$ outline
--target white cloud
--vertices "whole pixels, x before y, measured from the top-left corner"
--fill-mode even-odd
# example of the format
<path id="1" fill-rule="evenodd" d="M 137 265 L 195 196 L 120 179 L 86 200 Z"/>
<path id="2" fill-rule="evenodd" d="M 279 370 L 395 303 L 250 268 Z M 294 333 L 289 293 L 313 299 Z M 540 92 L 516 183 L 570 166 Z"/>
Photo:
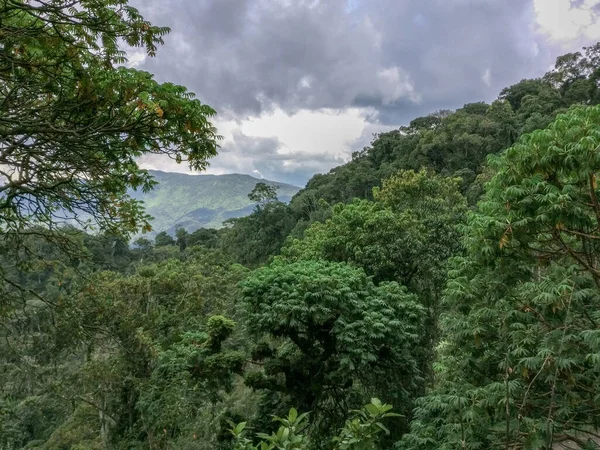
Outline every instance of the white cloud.
<path id="1" fill-rule="evenodd" d="M 135 49 L 135 50 L 128 52 L 127 56 L 128 60 L 126 64 L 126 66 L 135 68 L 139 66 L 146 60 L 147 56 L 146 51 L 142 50 Z"/>
<path id="2" fill-rule="evenodd" d="M 491 72 L 490 68 L 487 68 L 484 72 L 482 76 L 482 80 L 487 86 L 491 86 L 491 80 L 492 80 L 491 76 Z"/>
<path id="3" fill-rule="evenodd" d="M 390 105 L 403 98 L 409 98 L 412 102 L 417 103 L 420 101 L 420 96 L 417 94 L 408 74 L 398 67 L 396 66 L 378 71 L 379 89 L 381 90 L 382 98 L 382 103 L 385 105 Z"/>
<path id="4" fill-rule="evenodd" d="M 376 118 L 376 111 L 366 108 L 351 108 L 343 110 L 325 109 L 312 111 L 302 110 L 294 114 L 288 114 L 279 109 L 240 121 L 215 121 L 220 134 L 224 137 L 219 155 L 213 159 L 206 173 L 219 174 L 238 172 L 280 181 L 304 184 L 313 173 L 326 171 L 349 160 L 358 143 L 362 144 L 371 132 L 380 131 L 380 126 L 374 127 L 365 117 Z M 188 172 L 188 167 L 164 157 L 154 156 L 145 156 L 140 159 L 140 163 L 143 168 L 179 172 Z M 267 144 L 264 154 L 260 154 L 261 146 Z"/>
<path id="5" fill-rule="evenodd" d="M 303 110 L 291 116 L 280 110 L 243 121 L 240 128 L 244 134 L 255 137 L 276 135 L 290 153 L 297 152 L 307 152 L 316 155 L 327 153 L 342 157 L 347 154 L 345 147 L 360 135 L 365 125 L 364 117 L 367 111 L 357 108 L 350 108 L 343 111 L 325 109 L 313 111 Z"/>
<path id="6" fill-rule="evenodd" d="M 534 0 L 534 7 L 537 25 L 540 31 L 545 34 L 552 40 L 567 46 L 580 39 L 593 40 L 600 40 L 600 23 L 597 10 L 599 3 L 597 0 L 583 0 L 579 2 L 571 2 L 571 0 Z"/>
<path id="7" fill-rule="evenodd" d="M 299 83 L 299 86 L 302 88 L 309 89 L 311 86 L 311 82 L 309 77 L 307 76 L 303 76 L 305 77 L 302 77 Z"/>

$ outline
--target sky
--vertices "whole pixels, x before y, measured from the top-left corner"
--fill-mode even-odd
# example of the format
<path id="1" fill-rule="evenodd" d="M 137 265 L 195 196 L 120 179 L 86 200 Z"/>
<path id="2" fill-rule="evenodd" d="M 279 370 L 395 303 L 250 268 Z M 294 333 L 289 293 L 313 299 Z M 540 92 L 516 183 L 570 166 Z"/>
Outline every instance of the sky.
<path id="1" fill-rule="evenodd" d="M 219 113 L 213 121 L 223 138 L 218 156 L 212 159 L 207 174 L 246 173 L 261 178 L 303 186 L 314 173 L 323 173 L 351 159 L 351 153 L 369 145 L 375 133 L 391 130 L 438 109 L 454 109 L 473 101 L 494 101 L 501 89 L 522 79 L 542 76 L 560 55 L 600 41 L 600 0 L 136 0 L 132 2 L 152 23 L 173 29 L 153 59 L 134 49 L 129 52 L 129 66 L 154 73 L 157 80 L 182 84 Z M 141 167 L 168 171 L 189 172 L 187 167 L 155 155 L 142 158 Z"/>

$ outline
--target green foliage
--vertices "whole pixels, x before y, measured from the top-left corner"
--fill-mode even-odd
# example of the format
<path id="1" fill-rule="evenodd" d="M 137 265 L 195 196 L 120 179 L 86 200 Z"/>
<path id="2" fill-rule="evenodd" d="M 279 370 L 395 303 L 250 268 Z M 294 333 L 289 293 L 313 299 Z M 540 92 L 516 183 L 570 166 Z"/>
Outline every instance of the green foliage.
<path id="1" fill-rule="evenodd" d="M 267 444 L 267 448 L 278 449 L 298 449 L 305 448 L 305 437 L 300 433 L 305 426 L 305 422 L 309 414 L 305 413 L 299 415 L 296 409 L 292 408 L 289 412 L 288 417 L 284 418 L 275 417 L 274 420 L 282 424 L 278 430 L 270 435 L 263 433 L 258 433 L 257 437 L 261 438 L 263 442 Z M 264 447 L 263 443 L 260 447 Z"/>
<path id="2" fill-rule="evenodd" d="M 366 391 L 393 399 L 406 408 L 419 384 L 420 376 L 417 361 L 419 334 L 424 312 L 412 296 L 396 283 L 383 283 L 376 287 L 363 271 L 344 264 L 315 261 L 300 261 L 290 264 L 277 262 L 256 271 L 241 285 L 248 332 L 258 342 L 266 339 L 266 345 L 256 351 L 255 356 L 263 365 L 264 371 L 246 380 L 250 385 L 284 394 L 282 398 L 289 397 L 289 403 L 312 410 L 321 432 L 326 435 L 327 427 L 336 426 L 345 419 L 351 406 L 362 401 Z"/>
<path id="3" fill-rule="evenodd" d="M 415 273 L 415 264 L 423 250 L 422 236 L 424 231 L 421 226 L 409 212 L 397 214 L 382 204 L 356 198 L 350 205 L 339 204 L 334 207 L 332 217 L 324 223 L 316 223 L 306 230 L 303 239 L 295 239 L 283 249 L 282 254 L 285 259 L 292 261 L 312 259 L 352 263 L 374 277 L 374 282 L 387 281 L 397 281 L 402 284 L 409 285 Z"/>
<path id="4" fill-rule="evenodd" d="M 263 182 L 258 182 L 255 186 L 252 191 L 248 194 L 248 198 L 252 201 L 258 203 L 258 206 L 261 207 L 268 203 L 273 201 L 277 201 L 277 196 L 278 186 L 271 186 Z"/>
<path id="5" fill-rule="evenodd" d="M 219 246 L 228 254 L 238 262 L 253 267 L 265 263 L 269 257 L 277 253 L 290 233 L 295 224 L 294 219 L 289 206 L 277 200 L 277 188 L 260 181 L 248 195 L 249 199 L 256 203 L 253 213 L 246 217 L 234 218 L 225 222 L 226 228 L 221 232 Z"/>
<path id="6" fill-rule="evenodd" d="M 289 206 L 279 201 L 271 202 L 260 208 L 255 210 L 253 214 L 226 222 L 227 228 L 223 230 L 220 239 L 220 248 L 238 262 L 251 267 L 266 263 L 271 256 L 277 254 L 288 236 L 296 224 Z"/>
<path id="7" fill-rule="evenodd" d="M 383 181 L 382 189 L 376 189 L 374 193 L 376 199 L 398 214 L 410 214 L 418 225 L 416 228 L 420 234 L 419 239 L 422 243 L 419 249 L 420 255 L 411 262 L 418 275 L 413 282 L 406 282 L 406 286 L 413 286 L 414 291 L 425 296 L 423 300 L 426 305 L 435 307 L 436 299 L 445 280 L 445 263 L 448 258 L 457 254 L 461 251 L 460 235 L 458 229 L 464 221 L 467 206 L 464 197 L 459 193 L 461 179 L 439 176 L 421 169 L 421 172 L 403 171 Z"/>
<path id="8" fill-rule="evenodd" d="M 400 416 L 390 412 L 392 406 L 382 403 L 378 398 L 373 398 L 370 403 L 365 405 L 361 410 L 352 411 L 353 417 L 348 420 L 331 442 L 331 450 L 370 450 L 378 447 L 379 437 L 382 433 L 389 435 L 389 431 L 382 422 L 383 419 Z M 246 435 L 246 422 L 242 422 L 236 425 L 232 423 L 230 431 L 234 438 L 234 450 L 257 450 L 288 449 L 308 450 L 313 447 L 310 438 L 300 433 L 308 428 L 308 413 L 298 414 L 297 409 L 291 408 L 287 418 L 274 417 L 274 421 L 281 423 L 277 431 L 269 435 L 261 432 L 255 435 L 262 440 L 255 446 Z"/>
<path id="9" fill-rule="evenodd" d="M 377 202 L 356 199 L 349 205 L 338 204 L 334 207 L 332 217 L 323 223 L 316 223 L 304 232 L 304 238 L 291 241 L 283 250 L 283 257 L 293 261 L 303 259 L 324 259 L 330 261 L 347 262 L 358 266 L 374 277 L 374 281 L 397 281 L 417 293 L 423 293 L 427 282 L 431 283 L 437 275 L 437 291 L 443 282 L 443 263 L 447 258 L 456 254 L 461 247 L 457 226 L 463 219 L 466 212 L 466 203 L 459 191 L 459 180 L 446 178 L 425 172 L 404 171 L 384 181 L 382 189 L 375 188 L 374 195 Z"/>
<path id="10" fill-rule="evenodd" d="M 124 67 L 126 60 L 121 44 L 143 49 L 149 57 L 154 55 L 168 29 L 151 25 L 125 0 L 70 2 L 4 1 L 0 6 L 0 104 L 0 274 L 0 323 L 2 330 L 2 375 L 8 386 L 1 396 L 11 405 L 26 405 L 25 399 L 44 398 L 55 416 L 55 424 L 41 419 L 38 427 L 32 427 L 17 414 L 14 428 L 25 431 L 0 445 L 21 448 L 30 441 L 47 439 L 52 428 L 52 440 L 62 433 L 55 427 L 58 422 L 69 428 L 62 447 L 94 447 L 105 440 L 109 417 L 104 414 L 105 389 L 115 385 L 110 370 L 99 371 L 95 389 L 77 391 L 85 377 L 77 371 L 87 353 L 94 354 L 91 336 L 101 341 L 107 331 L 122 333 L 117 340 L 106 339 L 107 348 L 134 333 L 121 322 L 102 322 L 121 308 L 112 309 L 112 299 L 93 312 L 74 298 L 73 287 L 95 267 L 124 271 L 131 261 L 126 236 L 150 227 L 141 203 L 130 196 L 131 190 L 148 191 L 155 183 L 148 172 L 139 168 L 137 159 L 148 154 L 167 155 L 197 170 L 205 169 L 208 159 L 216 155 L 218 136 L 210 120 L 216 112 L 181 86 L 156 82 L 151 74 Z M 99 410 L 101 419 L 82 429 L 78 445 L 70 440 L 78 429 L 77 420 L 67 422 L 80 404 L 87 402 Z M 69 227 L 57 226 L 67 221 L 101 234 L 96 237 L 85 236 Z M 96 359 L 120 369 L 111 350 Z M 26 389 L 20 382 L 19 373 L 27 373 Z M 132 346 L 129 353 L 143 348 Z M 132 360 L 144 359 L 138 353 Z"/>
<path id="11" fill-rule="evenodd" d="M 427 309 L 427 317 L 421 337 L 422 341 L 421 353 L 418 358 L 420 370 L 424 378 L 431 379 L 430 366 L 433 355 L 432 348 L 437 338 L 437 319 L 439 312 L 439 301 L 446 278 L 446 261 L 461 252 L 461 241 L 458 227 L 464 220 L 467 208 L 465 200 L 459 190 L 460 180 L 423 172 L 403 171 L 383 181 L 383 187 L 374 189 L 375 202 L 356 199 L 349 205 L 338 204 L 333 208 L 332 217 L 323 223 L 315 223 L 305 231 L 303 239 L 292 240 L 282 251 L 282 261 L 319 260 L 345 262 L 361 268 L 377 283 L 395 281 L 408 288 Z M 420 391 L 424 394 L 424 384 Z"/>
<path id="12" fill-rule="evenodd" d="M 181 227 L 177 227 L 175 235 L 176 235 L 176 243 L 178 246 L 181 252 L 182 252 L 186 249 L 188 240 L 189 234 L 185 229 Z"/>
<path id="13" fill-rule="evenodd" d="M 252 440 L 245 436 L 246 422 L 242 422 L 238 424 L 229 423 L 233 427 L 229 430 L 233 437 L 234 443 L 233 450 L 267 450 L 282 449 L 280 450 L 295 449 L 300 450 L 308 448 L 308 441 L 305 435 L 301 435 L 302 431 L 306 429 L 308 420 L 308 413 L 303 413 L 299 415 L 295 408 L 291 408 L 286 418 L 274 417 L 273 420 L 282 424 L 277 431 L 269 435 L 265 433 L 257 433 L 256 435 L 261 441 L 258 445 L 253 445 Z"/>
<path id="14" fill-rule="evenodd" d="M 156 247 L 167 246 L 173 246 L 177 243 L 176 242 L 169 234 L 163 231 L 157 234 L 154 240 L 155 241 L 155 245 Z"/>
<path id="15" fill-rule="evenodd" d="M 222 351 L 223 342 L 233 333 L 234 322 L 221 316 L 211 316 L 206 325 L 206 332 L 186 332 L 179 341 L 170 346 L 166 350 L 158 352 L 150 378 L 140 383 L 139 396 L 136 407 L 140 412 L 143 431 L 151 436 L 173 439 L 180 435 L 182 426 L 198 415 L 197 406 L 209 401 L 216 404 L 222 395 L 222 390 L 230 391 L 234 388 L 232 374 L 241 373 L 244 354 L 238 351 Z M 184 402 L 176 401 L 183 398 Z"/>
<path id="16" fill-rule="evenodd" d="M 289 205 L 278 201 L 275 185 L 244 176 L 193 177 L 140 170 L 136 161 L 146 154 L 166 154 L 199 170 L 216 151 L 217 135 L 209 120 L 215 113 L 182 87 L 155 82 L 150 74 L 126 68 L 119 42 L 142 47 L 152 56 L 168 29 L 151 26 L 124 0 L 90 0 L 73 9 L 61 2 L 5 2 L 0 8 L 0 53 L 2 104 L 0 131 L 0 447 L 54 449 L 362 449 L 395 448 L 418 449 L 549 449 L 574 441 L 580 449 L 597 447 L 600 425 L 600 292 L 600 206 L 598 189 L 600 134 L 600 44 L 558 58 L 554 69 L 540 79 L 522 81 L 502 91 L 494 103 L 470 103 L 453 112 L 444 110 L 412 120 L 408 126 L 377 135 L 369 147 L 353 154 L 351 162 L 314 177 Z M 142 198 L 162 226 L 154 241 L 139 237 L 131 248 L 127 236 L 147 227 L 150 217 L 142 210 Z M 230 217 L 223 230 L 185 229 Z M 101 231 L 90 235 L 69 225 L 55 226 L 63 219 Z M 372 396 L 400 405 L 401 418 L 389 422 L 391 407 Z M 198 186 L 212 185 L 211 195 L 198 196 Z M 165 183 L 153 195 L 146 192 L 156 184 L 153 176 Z M 296 188 L 280 185 L 284 198 Z"/>
<path id="17" fill-rule="evenodd" d="M 2 351 L 2 416 L 0 420 L 1 442 L 6 448 L 22 448 L 27 443 L 37 442 L 38 448 L 150 448 L 159 444 L 188 448 L 199 439 L 214 443 L 219 419 L 211 414 L 244 405 L 245 414 L 251 414 L 250 393 L 242 387 L 236 375 L 241 373 L 245 354 L 245 342 L 234 328 L 234 322 L 221 315 L 238 316 L 232 302 L 237 293 L 237 284 L 247 271 L 240 266 L 232 264 L 216 252 L 194 247 L 182 253 L 172 248 L 181 259 L 155 263 L 152 247 L 145 263 L 127 269 L 131 276 L 112 272 L 88 273 L 88 280 L 82 280 L 66 266 L 63 273 L 56 270 L 45 278 L 44 298 L 56 303 L 51 309 L 41 301 L 22 312 L 23 323 L 15 322 L 12 333 L 2 338 L 9 344 Z M 56 294 L 50 288 L 56 284 L 61 287 Z"/>
<path id="18" fill-rule="evenodd" d="M 600 220 L 596 178 L 600 168 L 597 149 L 600 144 L 600 106 L 572 109 L 543 130 L 522 137 L 518 143 L 489 162 L 497 173 L 487 185 L 484 199 L 470 220 L 466 240 L 469 256 L 455 260 L 446 296 L 446 313 L 442 321 L 445 341 L 440 353 L 440 372 L 437 388 L 419 403 L 412 426 L 413 431 L 405 440 L 409 448 L 481 448 L 515 446 L 526 448 L 550 448 L 558 442 L 569 438 L 583 446 L 598 426 L 599 399 L 595 388 L 600 382 L 598 371 L 599 275 L 596 268 L 599 255 L 597 243 Z"/>
<path id="19" fill-rule="evenodd" d="M 114 425 L 106 427 L 112 440 L 126 442 L 141 433 L 149 446 L 155 439 L 159 442 L 174 442 L 181 438 L 202 414 L 197 405 L 220 400 L 220 391 L 233 389 L 233 374 L 241 371 L 243 355 L 240 351 L 222 348 L 224 341 L 232 334 L 233 322 L 220 316 L 214 316 L 205 321 L 204 317 L 212 310 L 223 310 L 235 284 L 228 277 L 238 278 L 242 273 L 228 272 L 201 261 L 181 262 L 172 260 L 161 264 L 143 267 L 135 276 L 123 278 L 101 273 L 90 292 L 80 300 L 79 310 L 87 311 L 95 326 L 102 325 L 104 340 L 93 344 L 94 351 L 82 370 L 92 369 L 96 380 L 104 380 L 107 384 L 102 391 L 95 389 L 90 393 L 107 405 L 107 413 L 113 417 Z M 81 326 L 87 326 L 84 317 L 78 320 Z M 80 389 L 88 389 L 84 384 Z"/>
<path id="20" fill-rule="evenodd" d="M 383 432 L 386 436 L 391 433 L 380 420 L 391 417 L 400 417 L 400 415 L 389 411 L 393 410 L 391 405 L 383 404 L 378 398 L 373 398 L 370 403 L 365 405 L 362 410 L 353 411 L 354 417 L 346 422 L 345 426 L 341 430 L 338 436 L 333 439 L 336 448 L 340 450 L 367 450 L 376 448 L 379 440 L 379 435 Z"/>
<path id="21" fill-rule="evenodd" d="M 189 234 L 186 239 L 186 245 L 191 247 L 194 246 L 202 246 L 206 248 L 213 249 L 217 247 L 219 243 L 219 234 L 218 230 L 201 228 Z"/>

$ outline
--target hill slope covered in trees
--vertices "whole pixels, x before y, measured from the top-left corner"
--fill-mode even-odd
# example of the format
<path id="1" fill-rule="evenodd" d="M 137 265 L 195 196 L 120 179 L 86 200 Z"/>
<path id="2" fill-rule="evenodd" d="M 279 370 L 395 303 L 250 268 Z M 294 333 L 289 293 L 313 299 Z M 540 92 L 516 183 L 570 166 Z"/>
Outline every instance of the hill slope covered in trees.
<path id="1" fill-rule="evenodd" d="M 144 202 L 146 212 L 155 218 L 151 221 L 154 232 L 166 231 L 173 235 L 177 227 L 182 227 L 189 231 L 194 231 L 200 228 L 219 228 L 225 220 L 251 214 L 255 204 L 247 197 L 258 182 L 264 182 L 269 185 L 278 186 L 278 199 L 287 203 L 300 188 L 287 184 L 262 180 L 246 175 L 238 174 L 216 175 L 192 175 L 149 170 L 149 172 L 158 184 L 150 192 L 131 192 L 132 197 Z"/>

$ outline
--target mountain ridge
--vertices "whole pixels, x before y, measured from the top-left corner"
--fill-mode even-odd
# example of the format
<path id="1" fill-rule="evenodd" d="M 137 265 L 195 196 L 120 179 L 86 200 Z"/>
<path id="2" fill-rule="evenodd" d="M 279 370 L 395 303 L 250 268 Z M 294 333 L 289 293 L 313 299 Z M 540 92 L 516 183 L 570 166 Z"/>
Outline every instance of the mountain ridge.
<path id="1" fill-rule="evenodd" d="M 180 226 L 191 232 L 201 228 L 220 228 L 224 220 L 247 215 L 251 213 L 255 205 L 247 196 L 257 183 L 262 182 L 272 186 L 278 186 L 278 196 L 280 201 L 287 202 L 302 188 L 290 184 L 257 178 L 247 174 L 236 173 L 219 175 L 211 174 L 189 174 L 177 172 L 168 172 L 157 170 L 147 170 L 158 183 L 148 194 L 137 191 L 129 192 L 133 198 L 143 201 L 147 212 L 154 218 L 151 223 L 153 228 L 152 234 L 163 231 L 173 234 L 176 228 Z"/>

